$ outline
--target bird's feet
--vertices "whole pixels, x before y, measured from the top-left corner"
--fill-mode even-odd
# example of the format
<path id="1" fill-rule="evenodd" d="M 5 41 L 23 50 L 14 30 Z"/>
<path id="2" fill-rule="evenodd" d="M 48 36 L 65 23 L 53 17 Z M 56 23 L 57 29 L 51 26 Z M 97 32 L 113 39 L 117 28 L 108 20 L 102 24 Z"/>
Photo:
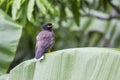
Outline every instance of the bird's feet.
<path id="1" fill-rule="evenodd" d="M 49 53 L 52 51 L 49 49 L 48 52 Z"/>

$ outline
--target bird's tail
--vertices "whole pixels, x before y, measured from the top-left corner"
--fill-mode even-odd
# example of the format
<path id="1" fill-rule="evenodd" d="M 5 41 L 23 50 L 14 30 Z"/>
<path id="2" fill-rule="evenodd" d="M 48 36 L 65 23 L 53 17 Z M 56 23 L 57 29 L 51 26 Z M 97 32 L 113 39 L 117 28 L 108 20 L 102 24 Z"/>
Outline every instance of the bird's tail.
<path id="1" fill-rule="evenodd" d="M 45 50 L 43 49 L 37 49 L 35 53 L 35 57 L 36 59 L 40 59 L 43 55 Z"/>

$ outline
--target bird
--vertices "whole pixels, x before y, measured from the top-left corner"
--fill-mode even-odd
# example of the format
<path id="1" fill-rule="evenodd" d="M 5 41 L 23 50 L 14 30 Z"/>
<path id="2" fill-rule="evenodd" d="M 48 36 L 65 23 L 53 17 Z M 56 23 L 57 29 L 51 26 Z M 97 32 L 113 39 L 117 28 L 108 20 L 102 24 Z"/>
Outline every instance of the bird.
<path id="1" fill-rule="evenodd" d="M 52 30 L 53 24 L 51 23 L 45 23 L 47 24 L 43 24 L 42 27 L 42 31 L 38 33 L 37 38 L 36 36 L 36 41 L 35 54 L 35 59 L 38 61 L 42 61 L 40 60 L 44 59 L 44 55 L 45 51 L 51 52 L 49 51 L 51 50 L 53 46 L 55 41 L 54 40 L 54 35 L 53 28 Z"/>

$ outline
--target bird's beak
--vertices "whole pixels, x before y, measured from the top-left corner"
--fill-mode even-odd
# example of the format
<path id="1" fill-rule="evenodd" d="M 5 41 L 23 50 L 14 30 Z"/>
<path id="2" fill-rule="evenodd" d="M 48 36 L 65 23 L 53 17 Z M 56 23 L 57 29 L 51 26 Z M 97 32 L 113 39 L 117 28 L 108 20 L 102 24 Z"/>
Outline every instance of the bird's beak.
<path id="1" fill-rule="evenodd" d="M 51 27 L 49 24 L 48 28 L 52 28 L 52 24 Z"/>
<path id="2" fill-rule="evenodd" d="M 54 27 L 54 24 L 50 25 L 48 25 L 48 28 Z"/>

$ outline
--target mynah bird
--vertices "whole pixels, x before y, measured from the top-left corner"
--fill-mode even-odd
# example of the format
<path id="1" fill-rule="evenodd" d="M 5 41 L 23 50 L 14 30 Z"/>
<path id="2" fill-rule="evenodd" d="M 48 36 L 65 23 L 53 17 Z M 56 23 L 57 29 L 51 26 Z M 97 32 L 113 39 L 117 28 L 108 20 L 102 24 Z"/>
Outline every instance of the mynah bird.
<path id="1" fill-rule="evenodd" d="M 44 55 L 45 51 L 49 51 L 49 53 L 52 47 L 53 47 L 54 41 L 54 34 L 52 29 L 53 25 L 51 23 L 47 23 L 47 24 L 42 25 L 42 31 L 40 32 L 39 33 L 36 38 L 37 42 L 36 40 L 36 48 L 35 57 L 37 61 L 42 61 L 40 60 L 44 59 Z"/>

